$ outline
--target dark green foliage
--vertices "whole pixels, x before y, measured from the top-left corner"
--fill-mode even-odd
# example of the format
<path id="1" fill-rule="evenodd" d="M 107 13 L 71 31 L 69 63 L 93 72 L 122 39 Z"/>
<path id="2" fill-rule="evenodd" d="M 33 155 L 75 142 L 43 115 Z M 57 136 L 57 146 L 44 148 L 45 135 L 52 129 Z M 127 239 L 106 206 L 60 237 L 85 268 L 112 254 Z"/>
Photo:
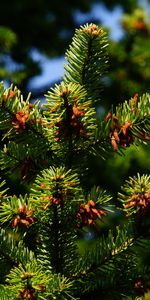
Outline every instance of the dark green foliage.
<path id="1" fill-rule="evenodd" d="M 73 13 L 76 9 L 80 9 L 83 11 L 89 10 L 90 4 L 88 0 L 73 1 L 66 1 L 61 4 L 60 0 L 53 2 L 48 0 L 42 1 L 33 1 L 31 2 L 24 0 L 20 2 L 16 1 L 12 2 L 8 0 L 6 1 L 2 1 L 1 6 L 1 18 L 0 37 L 0 47 L 3 41 L 3 49 L 0 48 L 1 55 L 2 67 L 3 67 L 0 73 L 0 79 L 6 79 L 16 84 L 22 89 L 27 90 L 30 79 L 41 73 L 41 68 L 40 63 L 33 58 L 32 54 L 33 50 L 38 50 L 39 52 L 51 57 L 55 57 L 64 54 L 65 49 L 68 45 L 68 43 L 71 39 L 75 25 L 75 21 Z M 8 66 L 8 57 L 14 66 L 15 67 Z M 11 49 L 7 46 L 11 44 Z M 4 50 L 4 45 L 6 46 Z"/>
<path id="2" fill-rule="evenodd" d="M 0 154 L 1 177 L 0 192 L 0 224 L 1 228 L 0 243 L 0 267 L 4 269 L 0 279 L 0 299 L 64 300 L 75 299 L 125 299 L 136 299 L 136 296 L 142 296 L 150 289 L 149 272 L 149 244 L 150 182 L 149 175 L 138 175 L 130 178 L 122 188 L 122 192 L 116 200 L 108 192 L 97 186 L 89 187 L 88 180 L 91 173 L 88 160 L 96 156 L 108 158 L 109 154 L 120 153 L 131 145 L 135 146 L 138 141 L 147 143 L 150 138 L 150 97 L 148 93 L 140 97 L 136 95 L 127 101 L 108 112 L 105 118 L 96 118 L 96 103 L 100 99 L 101 81 L 102 74 L 106 71 L 107 61 L 107 42 L 103 30 L 94 24 L 87 24 L 76 31 L 73 41 L 67 53 L 68 64 L 65 68 L 64 80 L 53 88 L 47 93 L 47 103 L 40 107 L 38 102 L 30 103 L 30 95 L 25 99 L 17 88 L 12 86 L 5 90 L 2 83 L 0 89 L 0 131 L 1 135 Z M 82 242 L 79 237 L 86 232 L 97 233 L 97 239 L 86 243 L 86 247 L 82 248 Z M 111 225 L 112 220 L 120 212 L 123 220 L 116 226 Z M 144 247 L 144 256 L 139 255 Z"/>

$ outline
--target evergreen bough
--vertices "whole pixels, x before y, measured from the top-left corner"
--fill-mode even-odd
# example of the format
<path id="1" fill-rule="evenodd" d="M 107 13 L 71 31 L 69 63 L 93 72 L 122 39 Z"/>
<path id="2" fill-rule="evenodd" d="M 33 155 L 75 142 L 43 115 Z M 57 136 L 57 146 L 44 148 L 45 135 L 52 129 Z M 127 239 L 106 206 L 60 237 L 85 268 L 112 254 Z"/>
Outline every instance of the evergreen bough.
<path id="1" fill-rule="evenodd" d="M 140 97 L 136 94 L 128 101 L 109 111 L 103 119 L 96 116 L 96 108 L 100 100 L 102 81 L 102 77 L 107 69 L 108 62 L 107 47 L 107 40 L 104 30 L 93 24 L 87 24 L 76 30 L 72 43 L 66 54 L 66 61 L 64 78 L 61 83 L 48 91 L 45 104 L 41 107 L 39 101 L 30 102 L 30 95 L 25 99 L 17 88 L 12 85 L 6 90 L 1 82 L 0 89 L 0 132 L 1 136 L 0 153 L 0 225 L 1 229 L 0 238 L 0 300 L 29 299 L 35 300 L 64 299 L 111 299 L 140 299 L 150 288 L 150 266 L 148 262 L 150 242 L 150 176 L 140 174 L 127 180 L 116 200 L 100 187 L 92 187 L 91 192 L 86 184 L 86 178 L 91 175 L 88 166 L 88 158 L 95 155 L 106 159 L 110 153 L 115 152 L 122 154 L 125 148 L 139 142 L 147 142 L 150 138 L 150 95 L 146 93 Z M 101 233 L 91 245 L 81 250 L 79 239 L 81 233 L 88 229 L 90 231 L 104 224 L 118 212 L 122 212 L 123 221 L 119 225 L 108 229 Z"/>

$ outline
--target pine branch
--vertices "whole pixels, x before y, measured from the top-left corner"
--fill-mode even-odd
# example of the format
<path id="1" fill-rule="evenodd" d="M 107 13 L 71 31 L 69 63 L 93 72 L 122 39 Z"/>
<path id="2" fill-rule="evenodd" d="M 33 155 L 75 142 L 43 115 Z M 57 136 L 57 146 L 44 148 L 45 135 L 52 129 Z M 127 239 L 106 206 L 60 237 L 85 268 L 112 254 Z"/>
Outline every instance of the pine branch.
<path id="1" fill-rule="evenodd" d="M 2 135 L 2 141 L 7 144 L 7 141 L 14 141 L 14 139 L 16 143 L 25 143 L 30 146 L 30 145 L 34 146 L 33 142 L 39 148 L 39 138 L 41 143 L 46 143 L 48 146 L 48 142 L 43 133 L 44 122 L 42 119 L 42 114 L 43 114 L 42 110 L 39 106 L 39 101 L 35 101 L 34 104 L 30 103 L 30 93 L 25 101 L 20 91 L 15 87 L 14 90 L 12 84 L 8 89 L 4 89 L 3 84 L 1 84 L 0 97 L 0 128 Z"/>
<path id="2" fill-rule="evenodd" d="M 92 107 L 92 102 L 88 99 L 86 90 L 82 86 L 77 83 L 66 83 L 62 82 L 59 86 L 57 86 L 49 91 L 47 97 L 47 104 L 43 107 L 47 109 L 44 110 L 45 124 L 47 124 L 47 128 L 45 128 L 46 135 L 52 142 L 53 151 L 57 151 L 57 155 L 58 155 L 66 161 L 66 165 L 67 169 L 72 168 L 72 163 L 77 154 L 81 149 L 84 150 L 90 145 L 93 138 L 93 134 L 95 127 L 95 111 Z"/>
<path id="3" fill-rule="evenodd" d="M 21 241 L 17 242 L 15 239 L 15 235 L 13 238 L 13 234 L 8 233 L 8 232 L 3 229 L 1 229 L 0 238 L 0 252 L 11 264 L 11 266 L 18 266 L 19 263 L 21 263 L 26 266 L 26 262 L 29 260 L 33 261 L 32 260 L 34 256 L 33 252 L 29 251 L 28 249 L 24 247 L 23 243 Z"/>
<path id="4" fill-rule="evenodd" d="M 39 106 L 39 102 L 36 102 L 33 104 L 30 103 L 30 94 L 26 100 L 24 100 L 20 92 L 15 86 L 14 90 L 12 85 L 9 89 L 4 89 L 3 84 L 1 84 L 1 88 L 0 107 L 0 120 L 1 142 L 1 155 L 0 159 L 1 169 L 5 170 L 5 174 L 9 174 L 10 177 L 14 171 L 16 176 L 16 177 L 23 182 L 30 180 L 35 176 L 38 171 L 51 163 L 55 156 L 52 152 L 51 143 L 47 139 L 44 133 L 44 126 L 42 116 L 42 110 Z"/>
<path id="5" fill-rule="evenodd" d="M 127 102 L 126 100 L 123 104 L 118 105 L 116 108 L 115 113 L 109 111 L 105 120 L 99 124 L 99 131 L 98 129 L 99 137 L 99 142 L 105 140 L 111 142 L 112 148 L 116 151 L 129 147 L 133 143 L 134 145 L 138 141 L 142 141 L 146 142 L 150 140 L 150 95 L 146 94 L 139 98 L 137 94 Z"/>
<path id="6" fill-rule="evenodd" d="M 114 239 L 114 233 L 110 231 L 108 237 L 103 237 L 96 241 L 94 245 L 90 248 L 84 251 L 84 253 L 77 265 L 76 272 L 73 277 L 78 292 L 83 294 L 91 293 L 98 290 L 104 300 L 109 294 L 109 290 L 110 288 L 114 290 L 117 289 L 116 295 L 116 299 L 119 299 L 120 296 L 127 297 L 132 295 L 134 300 L 134 286 L 136 283 L 137 278 L 140 278 L 141 274 L 147 274 L 138 269 L 137 249 L 141 250 L 144 245 L 145 241 L 140 237 L 135 237 L 132 228 L 132 224 L 124 225 L 124 228 L 117 228 L 117 235 Z M 120 275 L 118 279 L 118 271 Z M 146 240 L 146 244 L 149 245 L 149 244 Z"/>
<path id="7" fill-rule="evenodd" d="M 130 215 L 138 213 L 138 216 L 142 218 L 143 217 L 144 219 L 144 215 L 148 215 L 148 214 L 150 207 L 150 176 L 146 175 L 139 176 L 141 174 L 137 174 L 137 176 L 131 177 L 126 182 L 122 188 L 123 192 L 124 193 L 119 193 L 118 197 L 122 202 L 124 206 L 124 208 L 128 215 Z"/>
<path id="8" fill-rule="evenodd" d="M 107 40 L 105 34 L 103 30 L 94 24 L 88 24 L 76 30 L 72 43 L 69 49 L 66 53 L 66 59 L 68 63 L 65 66 L 65 71 L 64 80 L 67 82 L 74 82 L 78 83 L 82 86 L 84 86 L 87 92 L 89 100 L 91 98 L 93 104 L 100 99 L 100 95 L 102 83 L 102 77 L 107 68 L 108 59 L 107 54 Z"/>
<path id="9" fill-rule="evenodd" d="M 33 253 L 23 246 L 22 242 L 16 242 L 12 236 L 3 230 L 1 230 L 0 241 L 1 254 L 3 253 L 4 256 L 11 264 L 12 269 L 7 277 L 6 282 L 9 284 L 4 286 L 2 284 L 0 287 L 0 293 L 1 299 L 7 299 L 7 296 L 12 297 L 21 298 L 27 296 L 27 294 L 31 296 L 38 294 L 39 299 L 55 299 L 58 295 L 58 299 L 72 299 L 76 299 L 71 296 L 69 289 L 72 285 L 74 283 L 63 276 L 53 274 L 49 271 L 43 268 L 36 259 Z M 65 298 L 65 294 L 69 296 Z M 3 248 L 6 251 L 2 251 Z"/>
<path id="10" fill-rule="evenodd" d="M 38 175 L 30 196 L 30 200 L 37 213 L 37 218 L 41 220 L 41 226 L 39 226 L 39 235 L 38 258 L 47 268 L 52 267 L 56 273 L 69 274 L 73 261 L 73 256 L 76 256 L 75 251 L 76 247 L 75 242 L 77 239 L 76 231 L 74 227 L 75 223 L 74 217 L 77 210 L 78 204 L 80 200 L 79 196 L 82 190 L 79 187 L 79 181 L 76 174 L 72 174 L 71 170 L 65 171 L 65 168 L 62 167 L 58 168 L 52 168 L 48 170 L 44 170 L 40 177 Z"/>
<path id="11" fill-rule="evenodd" d="M 0 177 L 0 200 L 2 200 L 5 195 L 6 197 L 6 191 L 9 189 L 7 188 L 6 187 L 6 182 L 4 179 L 2 182 Z"/>
<path id="12" fill-rule="evenodd" d="M 23 143 L 16 144 L 18 143 L 12 141 L 8 142 L 7 147 L 5 144 L 4 149 L 0 151 L 0 156 L 1 154 L 0 160 L 1 170 L 5 170 L 5 174 L 7 173 L 11 175 L 12 173 L 15 174 L 16 178 L 20 179 L 21 183 L 30 180 L 35 177 L 38 172 L 52 162 L 52 153 L 48 143 L 46 144 L 38 139 L 37 139 L 36 143 L 31 144 L 31 145 Z"/>
<path id="13" fill-rule="evenodd" d="M 14 300 L 14 298 L 25 299 L 25 298 L 30 299 L 41 299 L 45 300 L 50 299 L 75 299 L 71 294 L 69 290 L 73 283 L 66 278 L 59 275 L 52 274 L 47 270 L 40 266 L 36 260 L 32 258 L 32 261 L 26 263 L 25 267 L 21 264 L 17 267 L 11 270 L 6 280 L 9 286 L 1 286 L 0 292 L 0 296 L 4 297 L 4 299 L 7 299 L 7 295 L 12 296 Z"/>
<path id="14" fill-rule="evenodd" d="M 80 260 L 77 266 L 76 273 L 77 274 L 82 274 L 86 276 L 87 273 L 89 273 L 97 268 L 102 270 L 104 264 L 104 268 L 109 269 L 113 268 L 113 265 L 111 265 L 113 257 L 121 253 L 127 249 L 127 248 L 133 244 L 133 239 L 132 235 L 129 235 L 129 229 L 131 228 L 131 224 L 127 225 L 129 226 L 124 226 L 123 230 L 118 227 L 115 229 L 117 230 L 116 234 L 116 238 L 114 237 L 114 233 L 110 231 L 108 235 L 108 237 L 104 237 L 104 236 L 98 240 L 96 242 L 92 249 L 85 250 L 84 255 Z M 110 262 L 110 267 L 109 265 Z"/>

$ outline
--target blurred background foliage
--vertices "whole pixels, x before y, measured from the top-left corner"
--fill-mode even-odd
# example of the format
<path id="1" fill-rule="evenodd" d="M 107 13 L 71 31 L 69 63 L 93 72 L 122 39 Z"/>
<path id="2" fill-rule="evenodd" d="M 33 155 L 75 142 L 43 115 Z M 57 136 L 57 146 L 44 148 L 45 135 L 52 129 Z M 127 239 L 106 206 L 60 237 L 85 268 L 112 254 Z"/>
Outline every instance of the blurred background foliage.
<path id="1" fill-rule="evenodd" d="M 40 61 L 35 59 L 33 54 L 35 50 L 50 59 L 62 56 L 71 41 L 75 28 L 86 22 L 97 22 L 97 17 L 89 13 L 91 12 L 93 5 L 98 4 L 104 5 L 102 7 L 113 13 L 118 6 L 121 10 L 120 23 L 122 34 L 120 40 L 110 40 L 108 49 L 110 58 L 110 66 L 108 72 L 103 79 L 103 83 L 102 100 L 98 108 L 98 113 L 100 117 L 105 115 L 112 105 L 117 105 L 119 102 L 130 99 L 135 93 L 141 94 L 149 91 L 150 81 L 150 20 L 148 11 L 150 1 L 146 1 L 128 0 L 124 1 L 118 0 L 71 0 L 73 1 L 66 0 L 62 1 L 58 0 L 53 1 L 45 0 L 16 0 L 12 1 L 8 0 L 2 0 L 0 6 L 1 13 L 0 34 L 0 80 L 4 81 L 6 85 L 12 82 L 19 87 L 24 95 L 28 94 L 29 86 L 32 93 L 33 99 L 40 97 L 48 90 L 50 85 L 43 84 L 40 88 L 32 89 L 31 80 L 42 73 Z M 149 146 L 140 145 L 137 149 L 135 147 L 131 147 L 125 151 L 125 156 L 113 155 L 105 161 L 97 157 L 89 159 L 89 167 L 91 171 L 91 176 L 86 183 L 89 188 L 93 185 L 100 185 L 112 192 L 115 198 L 117 192 L 127 177 L 137 173 L 148 173 L 150 165 L 149 150 Z M 77 11 L 84 15 L 84 21 L 76 18 Z M 105 29 L 111 34 L 111 26 Z M 50 72 L 54 72 L 53 68 Z M 105 25 L 107 24 L 107 19 Z"/>

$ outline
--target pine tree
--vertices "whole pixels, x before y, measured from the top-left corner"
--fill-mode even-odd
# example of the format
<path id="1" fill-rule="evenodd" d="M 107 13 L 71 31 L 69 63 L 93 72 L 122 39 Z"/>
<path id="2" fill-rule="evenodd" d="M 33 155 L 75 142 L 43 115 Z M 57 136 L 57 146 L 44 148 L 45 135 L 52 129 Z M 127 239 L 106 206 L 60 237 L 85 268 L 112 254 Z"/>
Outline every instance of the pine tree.
<path id="1" fill-rule="evenodd" d="M 122 155 L 124 150 L 131 145 L 150 141 L 150 95 L 146 93 L 140 97 L 136 94 L 129 100 L 109 110 L 104 119 L 100 119 L 96 113 L 96 106 L 101 101 L 102 75 L 106 72 L 108 63 L 107 42 L 107 37 L 103 29 L 93 24 L 87 24 L 76 30 L 72 43 L 66 53 L 66 63 L 63 81 L 49 90 L 46 96 L 46 103 L 42 107 L 39 100 L 31 104 L 30 95 L 25 99 L 17 88 L 12 85 L 5 90 L 2 82 L 0 88 L 0 130 L 1 134 L 0 155 L 1 176 L 0 191 L 0 224 L 1 228 L 0 239 L 0 299 L 4 300 L 25 299 L 41 299 L 45 300 L 54 299 L 124 299 L 139 299 L 150 290 L 149 276 L 150 272 L 149 258 L 150 234 L 149 218 L 150 212 L 150 176 L 146 174 L 138 174 L 127 180 L 122 188 L 122 193 L 118 193 L 118 199 L 114 199 L 108 192 L 97 186 L 93 186 L 91 191 L 86 183 L 90 173 L 88 166 L 89 157 L 99 156 L 103 159 L 107 159 L 112 152 Z M 107 226 L 93 243 L 82 248 L 80 244 L 80 236 L 87 230 L 91 231 L 104 226 L 114 216 L 121 212 L 123 222 L 117 226 Z"/>

